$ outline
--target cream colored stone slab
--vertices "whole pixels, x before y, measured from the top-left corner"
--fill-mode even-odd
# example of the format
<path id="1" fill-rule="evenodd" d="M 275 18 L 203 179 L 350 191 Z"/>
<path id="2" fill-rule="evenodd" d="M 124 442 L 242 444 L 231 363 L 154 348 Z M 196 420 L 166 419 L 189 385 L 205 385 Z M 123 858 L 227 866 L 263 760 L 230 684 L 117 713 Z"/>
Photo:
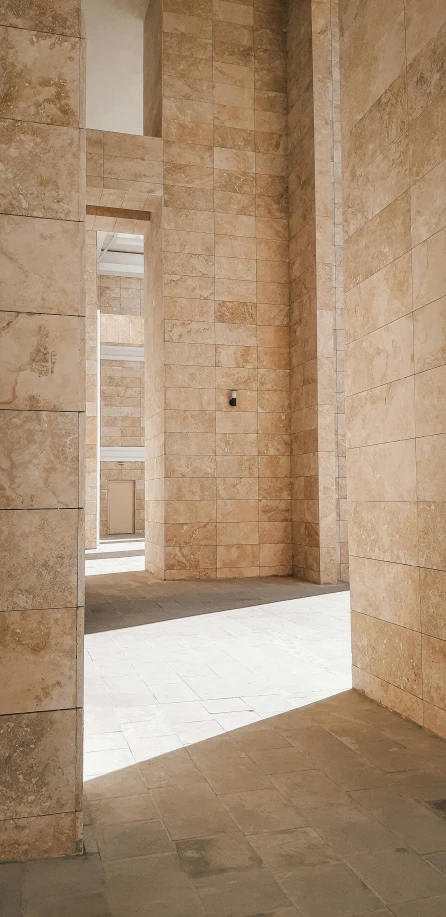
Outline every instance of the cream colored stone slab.
<path id="1" fill-rule="evenodd" d="M 409 63 L 420 51 L 436 34 L 438 30 L 446 20 L 446 13 L 443 4 L 440 0 L 411 0 L 407 3 L 406 18 L 406 52 Z"/>
<path id="2" fill-rule="evenodd" d="M 446 683 L 445 679 L 446 661 L 446 641 L 433 638 L 432 636 L 423 635 L 422 640 L 423 664 L 423 694 L 424 700 L 444 710 L 446 709 Z"/>
<path id="3" fill-rule="evenodd" d="M 420 697 L 422 689 L 421 650 L 421 635 L 411 630 L 366 615 L 352 612 L 352 643 L 353 665 L 395 686 L 401 690 L 407 691 Z"/>
<path id="4" fill-rule="evenodd" d="M 78 415 L 74 413 L 5 410 L 0 412 L 0 509 L 72 508 L 78 506 L 78 460 L 79 452 Z"/>
<path id="5" fill-rule="evenodd" d="M 415 377 L 415 412 L 416 432 L 418 437 L 446 433 L 446 400 L 444 396 L 446 381 L 446 363 L 433 369 L 419 373 Z"/>
<path id="6" fill-rule="evenodd" d="M 33 219 L 3 214 L 0 218 L 0 272 L 1 308 L 11 311 L 68 314 L 83 314 L 85 308 L 80 280 L 83 246 L 83 228 L 81 224 L 55 220 Z M 60 270 L 61 263 L 65 269 Z"/>
<path id="7" fill-rule="evenodd" d="M 0 197 L 0 208 L 2 212 L 26 216 L 34 216 L 56 219 L 77 220 L 81 219 L 81 190 L 79 174 L 79 161 L 82 150 L 79 131 L 75 128 L 7 120 L 0 121 L 0 156 L 2 163 L 2 183 Z"/>
<path id="8" fill-rule="evenodd" d="M 420 630 L 420 595 L 424 598 L 424 590 L 419 586 L 419 568 L 358 557 L 350 555 L 350 572 L 351 606 L 352 610 L 416 631 Z"/>
<path id="9" fill-rule="evenodd" d="M 77 605 L 77 539 L 79 514 L 77 510 L 0 511 L 0 542 L 2 561 L 0 599 L 0 610 L 23 610 L 35 608 L 50 608 L 73 607 Z"/>
<path id="10" fill-rule="evenodd" d="M 412 181 L 418 180 L 446 157 L 446 91 L 434 99 L 430 105 L 414 120 L 409 124 L 409 133 L 411 172 Z"/>
<path id="11" fill-rule="evenodd" d="M 416 442 L 417 474 L 417 496 L 420 501 L 446 501 L 446 433 L 418 438 Z"/>
<path id="12" fill-rule="evenodd" d="M 441 640 L 446 640 L 446 617 L 444 613 L 446 598 L 446 572 L 437 570 L 420 568 L 420 588 L 421 610 L 422 632 L 428 634 Z"/>
<path id="13" fill-rule="evenodd" d="M 52 32 L 62 35 L 79 35 L 81 25 L 79 0 L 64 0 L 63 5 L 56 0 L 30 0 L 25 4 L 10 3 L 9 0 L 4 0 L 0 8 L 0 20 L 1 24 L 23 29 L 37 29 L 43 32 Z"/>
<path id="14" fill-rule="evenodd" d="M 419 308 L 446 295 L 446 228 L 438 232 L 415 247 L 412 253 L 413 289 L 414 309 Z"/>
<path id="15" fill-rule="evenodd" d="M 355 233 L 345 240 L 344 253 L 345 289 L 349 290 L 410 250 L 411 246 L 410 223 L 410 195 L 407 191 L 371 219 Z"/>
<path id="16" fill-rule="evenodd" d="M 0 714 L 22 713 L 74 707 L 76 701 L 75 684 L 76 680 L 76 609 L 47 611 L 5 612 L 0 615 Z"/>
<path id="17" fill-rule="evenodd" d="M 415 453 L 415 439 L 368 446 L 348 450 L 347 457 L 348 496 L 350 501 L 415 501 L 417 497 L 417 483 L 420 468 L 416 466 Z"/>
<path id="18" fill-rule="evenodd" d="M 72 856 L 78 851 L 76 816 L 75 812 L 29 818 L 7 819 L 2 822 L 2 829 L 0 837 L 0 861 L 26 861 L 35 859 Z"/>
<path id="19" fill-rule="evenodd" d="M 1 716 L 0 731 L 1 736 L 0 751 L 3 777 L 0 792 L 0 810 L 2 818 L 26 818 L 31 816 L 46 815 L 73 811 L 75 807 L 74 789 L 75 733 L 75 710 L 58 711 Z M 12 755 L 14 768 L 6 766 Z"/>
<path id="20" fill-rule="evenodd" d="M 419 561 L 421 566 L 434 568 L 440 570 L 446 570 L 446 502 L 419 502 L 418 508 Z"/>
<path id="21" fill-rule="evenodd" d="M 417 373 L 428 370 L 446 363 L 446 296 L 419 309 L 414 312 L 414 339 L 415 369 Z"/>
<path id="22" fill-rule="evenodd" d="M 356 556 L 412 565 L 417 565 L 418 559 L 417 503 L 387 503 L 383 502 L 365 503 L 356 503 L 349 504 L 349 535 L 350 553 Z"/>
<path id="23" fill-rule="evenodd" d="M 432 169 L 411 187 L 412 244 L 416 246 L 446 226 L 446 158 Z"/>
<path id="24" fill-rule="evenodd" d="M 412 311 L 411 254 L 407 253 L 350 290 L 345 294 L 345 328 L 347 341 L 352 341 L 396 320 Z"/>
<path id="25" fill-rule="evenodd" d="M 347 448 L 353 448 L 383 442 L 389 442 L 414 438 L 415 434 L 414 383 L 413 376 L 346 398 L 346 424 Z M 419 435 L 424 435 L 420 430 Z"/>
<path id="26" fill-rule="evenodd" d="M 21 29 L 0 28 L 0 52 L 3 64 L 4 79 L 0 104 L 0 117 L 20 121 L 37 122 L 75 127 L 79 124 L 80 43 L 78 39 L 64 36 L 32 32 Z"/>
<path id="27" fill-rule="evenodd" d="M 84 380 L 79 368 L 79 362 L 83 346 L 83 326 L 77 317 L 4 312 L 0 314 L 0 407 L 21 409 L 80 410 L 83 404 L 84 390 Z"/>
<path id="28" fill-rule="evenodd" d="M 345 364 L 346 368 L 345 387 L 347 395 L 370 389 L 412 375 L 414 366 L 413 345 L 413 316 L 409 314 L 351 343 L 346 345 Z"/>

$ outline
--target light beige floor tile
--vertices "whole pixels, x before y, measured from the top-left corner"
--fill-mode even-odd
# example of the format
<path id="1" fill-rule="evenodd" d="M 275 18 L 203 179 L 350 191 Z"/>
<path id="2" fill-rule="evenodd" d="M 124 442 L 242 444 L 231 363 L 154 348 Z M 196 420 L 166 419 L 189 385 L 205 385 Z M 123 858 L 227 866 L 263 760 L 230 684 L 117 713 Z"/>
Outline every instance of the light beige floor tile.
<path id="1" fill-rule="evenodd" d="M 416 898 L 446 894 L 446 879 L 427 863 L 405 848 L 399 847 L 392 851 L 377 851 L 364 855 L 346 856 L 347 861 L 358 876 L 379 895 L 387 905 Z"/>
<path id="2" fill-rule="evenodd" d="M 189 785 L 185 787 L 175 787 L 157 788 L 152 791 L 154 801 L 170 835 L 174 840 L 210 836 L 237 831 L 237 826 L 212 789 L 207 785 Z"/>
<path id="3" fill-rule="evenodd" d="M 111 860 L 122 860 L 155 854 L 161 854 L 173 851 L 173 846 L 160 819 L 148 821 L 139 821 L 128 824 L 111 825 L 98 827 L 96 833 L 100 856 L 103 862 Z"/>
<path id="4" fill-rule="evenodd" d="M 220 797 L 222 801 L 243 832 L 247 834 L 255 834 L 266 831 L 284 830 L 301 827 L 306 823 L 301 814 L 275 789 L 267 789 L 255 791 L 225 795 Z"/>
<path id="5" fill-rule="evenodd" d="M 191 878 L 219 875 L 229 871 L 236 872 L 261 867 L 260 859 L 251 845 L 242 835 L 234 833 L 215 837 L 177 841 L 176 846 L 177 850 L 184 867 Z"/>
<path id="6" fill-rule="evenodd" d="M 264 869 L 255 869 L 245 872 L 226 872 L 221 875 L 203 878 L 194 880 L 195 886 L 209 917 L 250 917 L 254 915 L 266 914 L 290 903 L 284 893 L 268 871 Z"/>

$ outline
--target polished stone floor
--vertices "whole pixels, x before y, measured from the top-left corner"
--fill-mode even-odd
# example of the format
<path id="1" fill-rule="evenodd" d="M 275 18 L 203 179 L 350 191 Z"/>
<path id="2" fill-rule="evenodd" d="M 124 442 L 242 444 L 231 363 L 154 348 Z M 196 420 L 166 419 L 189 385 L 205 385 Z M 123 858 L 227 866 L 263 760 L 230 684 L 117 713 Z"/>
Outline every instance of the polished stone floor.
<path id="1" fill-rule="evenodd" d="M 0 917 L 392 917 L 446 917 L 446 743 L 350 690 L 349 592 L 309 586 L 290 579 L 230 581 L 214 583 L 153 583 L 144 571 L 98 575 L 87 577 L 88 601 L 85 678 L 86 710 L 85 737 L 85 857 L 0 866 Z"/>

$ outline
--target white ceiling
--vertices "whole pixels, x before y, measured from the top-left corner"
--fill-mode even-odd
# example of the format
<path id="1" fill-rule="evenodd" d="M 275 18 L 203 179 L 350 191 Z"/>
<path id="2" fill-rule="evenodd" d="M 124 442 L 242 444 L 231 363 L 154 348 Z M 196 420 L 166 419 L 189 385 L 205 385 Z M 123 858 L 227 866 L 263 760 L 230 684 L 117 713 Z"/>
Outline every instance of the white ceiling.
<path id="1" fill-rule="evenodd" d="M 87 0 L 86 8 L 87 62 L 86 110 L 87 128 L 137 134 L 143 134 L 143 34 L 144 18 L 148 0 Z"/>
<path id="2" fill-rule="evenodd" d="M 97 233 L 97 273 L 118 276 L 137 276 L 142 277 L 144 273 L 144 236 L 135 234 L 115 233 L 102 231 Z"/>

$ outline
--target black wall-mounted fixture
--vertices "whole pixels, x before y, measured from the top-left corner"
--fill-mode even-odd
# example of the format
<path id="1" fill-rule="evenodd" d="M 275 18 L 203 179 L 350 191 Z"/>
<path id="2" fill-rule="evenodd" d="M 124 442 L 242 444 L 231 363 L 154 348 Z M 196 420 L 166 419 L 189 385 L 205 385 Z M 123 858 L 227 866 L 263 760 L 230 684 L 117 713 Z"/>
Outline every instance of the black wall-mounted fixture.
<path id="1" fill-rule="evenodd" d="M 231 397 L 229 401 L 230 406 L 235 407 L 237 402 L 237 392 L 236 390 L 232 390 L 231 395 Z"/>

